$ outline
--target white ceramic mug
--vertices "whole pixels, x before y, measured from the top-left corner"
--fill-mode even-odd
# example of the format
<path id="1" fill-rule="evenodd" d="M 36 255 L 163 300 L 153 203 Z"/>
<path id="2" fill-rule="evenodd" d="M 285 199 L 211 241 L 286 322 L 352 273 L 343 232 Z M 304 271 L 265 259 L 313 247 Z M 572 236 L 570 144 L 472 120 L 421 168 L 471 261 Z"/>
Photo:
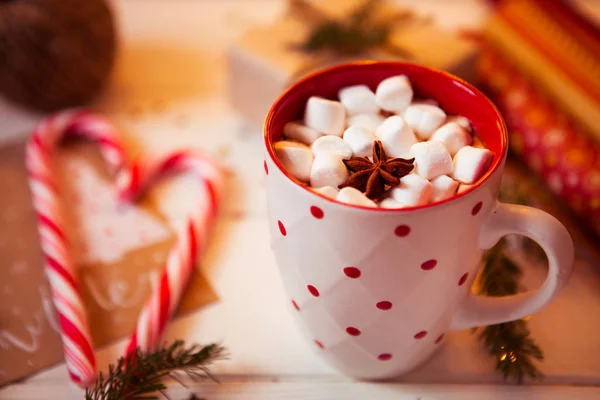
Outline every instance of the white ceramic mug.
<path id="1" fill-rule="evenodd" d="M 283 94 L 269 112 L 265 126 L 265 165 L 268 211 L 272 247 L 289 300 L 290 307 L 317 351 L 343 374 L 360 379 L 387 379 L 406 373 L 421 364 L 439 347 L 445 332 L 521 319 L 543 308 L 554 298 L 570 276 L 574 255 L 572 239 L 565 228 L 551 215 L 529 207 L 499 203 L 497 199 L 507 151 L 507 131 L 501 116 L 492 103 L 474 87 L 449 74 L 417 65 L 395 62 L 359 62 L 325 69 L 302 79 Z M 275 157 L 273 143 L 281 137 L 284 123 L 300 118 L 307 99 L 312 95 L 334 98 L 341 87 L 363 83 L 374 89 L 383 78 L 404 73 L 409 77 L 417 94 L 437 100 L 448 113 L 462 115 L 470 119 L 479 136 L 494 155 L 490 169 L 480 181 L 468 190 L 450 199 L 433 204 L 396 210 L 376 209 L 342 204 L 315 193 L 289 176 Z M 549 260 L 548 277 L 539 289 L 512 296 L 494 298 L 473 295 L 470 291 L 483 252 L 507 234 L 524 235 L 536 241 L 545 251 Z"/>

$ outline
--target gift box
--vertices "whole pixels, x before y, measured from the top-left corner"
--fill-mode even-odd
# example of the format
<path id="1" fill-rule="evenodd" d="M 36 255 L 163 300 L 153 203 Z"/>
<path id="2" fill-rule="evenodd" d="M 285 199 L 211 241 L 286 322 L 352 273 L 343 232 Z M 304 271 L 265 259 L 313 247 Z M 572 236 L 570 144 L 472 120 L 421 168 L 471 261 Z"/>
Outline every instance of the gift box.
<path id="1" fill-rule="evenodd" d="M 502 0 L 498 5 L 484 29 L 484 37 L 507 58 L 512 64 L 517 65 L 521 73 L 535 85 L 576 123 L 595 139 L 600 142 L 600 29 L 570 3 L 562 0 Z"/>
<path id="2" fill-rule="evenodd" d="M 473 79 L 477 48 L 475 43 L 442 30 L 426 17 L 416 15 L 385 2 L 346 1 L 339 0 L 323 2 L 307 1 L 290 1 L 287 12 L 281 19 L 269 26 L 254 27 L 246 32 L 227 52 L 229 97 L 233 107 L 251 124 L 261 126 L 271 105 L 291 83 L 316 69 L 349 61 L 366 59 L 389 60 L 402 60 L 442 69 L 468 80 Z M 335 51 L 304 51 L 297 48 L 326 21 L 346 21 L 351 19 L 356 10 L 371 3 L 378 4 L 376 10 L 370 10 L 374 27 L 381 27 L 383 23 L 391 23 L 387 46 L 373 47 L 358 54 L 341 54 Z"/>

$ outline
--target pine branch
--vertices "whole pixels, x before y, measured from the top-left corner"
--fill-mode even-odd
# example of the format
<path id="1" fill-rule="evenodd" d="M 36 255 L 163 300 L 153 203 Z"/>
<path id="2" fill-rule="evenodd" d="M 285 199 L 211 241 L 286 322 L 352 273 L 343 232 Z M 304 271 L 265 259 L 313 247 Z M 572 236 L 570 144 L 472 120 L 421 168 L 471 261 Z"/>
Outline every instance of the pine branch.
<path id="1" fill-rule="evenodd" d="M 412 58 L 411 54 L 406 50 L 390 42 L 390 37 L 395 27 L 417 20 L 415 15 L 409 12 L 395 13 L 393 18 L 374 18 L 382 6 L 382 0 L 366 0 L 345 18 L 336 19 L 325 16 L 307 1 L 303 0 L 295 0 L 290 3 L 292 14 L 304 19 L 308 24 L 312 25 L 312 29 L 306 40 L 302 43 L 292 47 L 310 53 L 330 53 L 336 56 L 353 56 L 361 54 L 366 54 L 371 50 L 379 48 L 401 57 Z"/>
<path id="2" fill-rule="evenodd" d="M 496 359 L 496 370 L 502 373 L 505 379 L 513 378 L 521 384 L 526 376 L 532 379 L 539 379 L 543 376 L 534 363 L 534 361 L 543 361 L 543 355 L 542 351 L 530 336 L 526 321 L 520 320 L 511 322 L 488 326 L 481 329 L 478 337 L 487 348 L 490 355 Z M 516 294 L 523 289 L 519 283 L 522 276 L 522 272 L 519 266 L 506 255 L 506 242 L 502 240 L 485 254 L 483 261 L 483 267 L 480 279 L 480 293 L 490 296 L 502 296 Z"/>
<path id="3" fill-rule="evenodd" d="M 527 376 L 534 380 L 544 377 L 534 364 L 544 360 L 543 352 L 531 337 L 526 320 L 520 320 L 511 322 L 488 326 L 474 331 L 479 331 L 478 338 L 488 350 L 489 354 L 496 359 L 496 370 L 502 373 L 505 380 L 512 378 L 521 384 Z M 479 293 L 488 296 L 503 296 L 517 294 L 525 289 L 519 284 L 522 277 L 522 269 L 508 255 L 506 239 L 501 239 L 493 248 L 487 251 L 482 260 L 483 265 L 479 279 Z M 528 205 L 533 205 L 529 183 L 514 179 L 507 175 L 503 178 L 500 200 L 506 202 Z M 529 255 L 540 261 L 546 259 L 546 255 L 537 243 L 524 237 L 520 243 L 523 250 Z"/>
<path id="4" fill-rule="evenodd" d="M 173 372 L 182 372 L 199 377 L 212 378 L 208 371 L 208 365 L 225 357 L 225 350 L 221 346 L 214 344 L 202 347 L 195 345 L 184 347 L 184 341 L 177 341 L 169 346 L 164 346 L 152 351 L 143 351 L 138 348 L 135 354 L 127 357 L 121 357 L 118 361 L 116 366 L 110 365 L 106 377 L 101 372 L 94 388 L 86 389 L 85 400 L 157 399 L 156 393 L 167 389 L 161 379 L 168 376 L 173 376 Z"/>

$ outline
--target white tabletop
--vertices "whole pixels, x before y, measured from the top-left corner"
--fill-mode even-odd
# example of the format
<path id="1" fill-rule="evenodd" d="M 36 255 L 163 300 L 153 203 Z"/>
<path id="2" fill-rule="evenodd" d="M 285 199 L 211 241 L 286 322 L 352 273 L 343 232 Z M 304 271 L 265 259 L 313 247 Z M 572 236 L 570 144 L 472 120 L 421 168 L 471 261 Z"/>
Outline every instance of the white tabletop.
<path id="1" fill-rule="evenodd" d="M 222 384 L 207 383 L 193 388 L 198 396 L 210 399 L 416 399 L 499 399 L 509 397 L 535 399 L 588 399 L 600 397 L 600 371 L 598 331 L 600 327 L 600 271 L 584 260 L 578 261 L 572 280 L 557 300 L 530 320 L 533 335 L 545 351 L 546 361 L 540 365 L 547 378 L 540 386 L 505 386 L 493 368 L 493 362 L 469 332 L 455 332 L 430 362 L 402 379 L 402 383 L 373 384 L 353 382 L 339 375 L 319 359 L 293 324 L 269 245 L 263 185 L 261 133 L 259 128 L 246 126 L 228 105 L 225 83 L 226 73 L 224 51 L 246 29 L 254 24 L 268 23 L 283 10 L 284 2 L 276 0 L 124 0 L 115 3 L 122 35 L 121 54 L 111 88 L 99 104 L 100 109 L 122 126 L 131 151 L 151 151 L 162 152 L 181 147 L 197 147 L 221 155 L 232 173 L 228 181 L 226 203 L 203 267 L 219 298 L 218 302 L 168 325 L 165 340 L 181 338 L 199 343 L 222 342 L 231 355 L 229 360 L 216 364 L 213 371 L 221 377 Z M 58 398 L 81 398 L 81 391 L 70 384 L 63 364 L 0 390 L 0 399 Z M 437 16 L 441 25 L 448 28 L 478 26 L 485 14 L 485 6 L 477 0 L 421 0 L 417 9 Z M 0 141 L 28 132 L 40 117 L 2 102 L 0 106 Z M 185 206 L 186 183 L 184 179 L 162 187 L 159 195 L 169 211 Z M 104 368 L 119 356 L 125 341 L 97 351 L 99 365 Z M 533 265 L 526 277 L 527 285 L 538 285 L 545 271 Z M 185 398 L 186 389 L 174 386 L 172 399 Z M 418 3 L 407 0 L 398 3 Z"/>

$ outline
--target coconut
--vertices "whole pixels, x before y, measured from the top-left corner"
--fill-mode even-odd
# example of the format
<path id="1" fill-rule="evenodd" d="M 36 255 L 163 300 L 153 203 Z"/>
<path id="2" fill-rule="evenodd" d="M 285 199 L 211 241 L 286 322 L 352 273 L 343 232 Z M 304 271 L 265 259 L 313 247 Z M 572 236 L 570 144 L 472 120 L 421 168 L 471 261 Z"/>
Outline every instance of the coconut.
<path id="1" fill-rule="evenodd" d="M 10 100 L 41 111 L 54 111 L 65 108 L 83 105 L 93 100 L 105 86 L 114 63 L 117 43 L 113 14 L 104 0 L 0 0 L 0 93 Z"/>

